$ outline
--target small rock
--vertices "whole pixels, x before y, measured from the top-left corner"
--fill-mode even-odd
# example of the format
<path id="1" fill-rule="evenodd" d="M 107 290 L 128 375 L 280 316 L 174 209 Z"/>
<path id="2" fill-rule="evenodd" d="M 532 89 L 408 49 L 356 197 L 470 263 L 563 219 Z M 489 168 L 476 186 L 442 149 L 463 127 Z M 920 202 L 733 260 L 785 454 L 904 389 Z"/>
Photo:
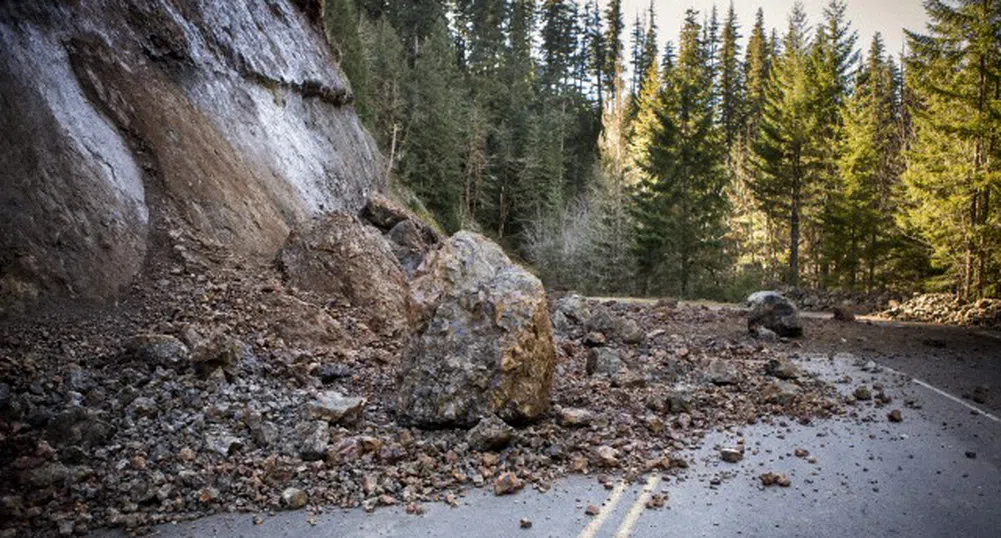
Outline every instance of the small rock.
<path id="1" fill-rule="evenodd" d="M 853 394 L 856 399 L 860 401 L 866 401 L 872 399 L 872 394 L 870 389 L 866 386 L 863 385 L 856 388 Z"/>
<path id="2" fill-rule="evenodd" d="M 321 365 L 313 370 L 313 375 L 319 378 L 323 384 L 330 384 L 337 380 L 347 378 L 351 376 L 352 372 L 350 368 L 343 364 L 337 363 L 332 364 L 328 363 Z"/>
<path id="3" fill-rule="evenodd" d="M 560 422 L 563 426 L 574 427 L 587 426 L 593 421 L 594 417 L 593 413 L 586 409 L 562 407 L 556 410 Z"/>
<path id="4" fill-rule="evenodd" d="M 851 322 L 855 321 L 855 315 L 849 308 L 845 307 L 836 307 L 832 309 L 833 315 L 833 320 L 841 322 Z"/>
<path id="5" fill-rule="evenodd" d="M 619 451 L 610 446 L 606 445 L 603 445 L 596 448 L 594 452 L 598 463 L 600 466 L 609 467 L 614 467 L 618 465 L 618 461 Z"/>
<path id="6" fill-rule="evenodd" d="M 902 421 L 902 414 L 900 409 L 894 409 L 887 415 L 890 422 L 898 423 Z"/>
<path id="7" fill-rule="evenodd" d="M 190 354 L 188 347 L 175 337 L 161 334 L 140 334 L 129 339 L 124 343 L 125 352 L 138 362 L 147 364 L 152 368 L 162 366 L 177 369 L 187 365 Z"/>
<path id="8" fill-rule="evenodd" d="M 785 475 L 781 475 L 771 472 L 767 472 L 760 475 L 759 479 L 764 487 L 775 485 L 779 485 L 781 487 L 789 487 L 791 483 L 790 479 Z"/>
<path id="9" fill-rule="evenodd" d="M 522 518 L 521 520 L 520 518 L 520 528 L 524 529 L 528 529 L 532 528 L 532 521 L 526 518 Z"/>
<path id="10" fill-rule="evenodd" d="M 591 504 L 593 505 L 588 505 L 585 510 L 585 514 L 589 516 L 597 516 L 600 512 L 600 508 L 595 505 Z"/>
<path id="11" fill-rule="evenodd" d="M 794 452 L 795 456 L 799 458 L 805 458 L 809 455 L 809 451 L 806 450 L 801 448 L 797 448 Z"/>
<path id="12" fill-rule="evenodd" d="M 653 494 L 646 504 L 646 509 L 656 509 L 663 508 L 666 504 L 666 495 L 658 493 L 659 494 Z"/>
<path id="13" fill-rule="evenodd" d="M 205 447 L 209 450 L 216 452 L 224 456 L 229 456 L 235 451 L 243 447 L 243 442 L 239 438 L 224 432 L 210 432 L 205 435 Z"/>
<path id="14" fill-rule="evenodd" d="M 743 377 L 734 364 L 726 360 L 714 359 L 710 361 L 707 369 L 709 378 L 712 383 L 718 385 L 731 385 L 739 383 Z"/>
<path id="15" fill-rule="evenodd" d="M 281 496 L 283 504 L 289 509 L 294 510 L 304 507 L 308 502 L 308 496 L 306 492 L 300 489 L 292 487 L 288 487 L 282 492 Z"/>
<path id="16" fill-rule="evenodd" d="M 405 510 L 407 514 L 416 515 L 422 515 L 425 511 L 422 505 L 415 502 L 411 502 L 405 505 Z"/>
<path id="17" fill-rule="evenodd" d="M 982 404 L 986 403 L 987 397 L 989 390 L 988 386 L 978 386 L 973 389 L 971 399 L 976 403 Z"/>
<path id="18" fill-rule="evenodd" d="M 768 374 L 783 380 L 793 380 L 798 378 L 800 374 L 799 368 L 789 359 L 784 357 L 779 358 L 773 358 L 767 363 L 766 370 Z"/>
<path id="19" fill-rule="evenodd" d="M 766 327 L 761 326 L 757 326 L 750 331 L 753 338 L 765 342 L 773 343 L 779 341 L 779 335 Z"/>
<path id="20" fill-rule="evenodd" d="M 615 349 L 603 347 L 589 349 L 586 364 L 586 372 L 590 375 L 598 374 L 613 375 L 617 374 L 623 367 L 619 352 Z"/>
<path id="21" fill-rule="evenodd" d="M 481 419 L 477 425 L 466 434 L 467 441 L 472 449 L 482 451 L 494 451 L 502 449 L 509 444 L 514 435 L 515 429 L 496 416 L 492 415 Z"/>
<path id="22" fill-rule="evenodd" d="M 315 400 L 308 405 L 308 411 L 311 418 L 324 420 L 332 423 L 349 425 L 358 421 L 366 404 L 366 399 L 361 397 L 348 397 L 336 391 L 326 391 L 319 394 Z"/>
<path id="23" fill-rule="evenodd" d="M 737 449 L 731 448 L 725 448 L 720 451 L 720 456 L 723 461 L 730 463 L 736 463 L 740 462 L 743 458 L 743 451 Z"/>
<path id="24" fill-rule="evenodd" d="M 322 420 L 318 420 L 301 424 L 297 428 L 300 438 L 299 449 L 300 457 L 306 461 L 315 461 L 323 459 L 325 457 L 330 438 L 329 433 L 328 424 Z"/>
<path id="25" fill-rule="evenodd" d="M 494 493 L 498 496 L 512 494 L 523 488 L 523 483 L 517 476 L 510 472 L 504 472 L 494 481 Z"/>
<path id="26" fill-rule="evenodd" d="M 978 454 L 974 451 L 965 451 L 965 456 L 970 459 L 976 459 L 977 455 Z"/>

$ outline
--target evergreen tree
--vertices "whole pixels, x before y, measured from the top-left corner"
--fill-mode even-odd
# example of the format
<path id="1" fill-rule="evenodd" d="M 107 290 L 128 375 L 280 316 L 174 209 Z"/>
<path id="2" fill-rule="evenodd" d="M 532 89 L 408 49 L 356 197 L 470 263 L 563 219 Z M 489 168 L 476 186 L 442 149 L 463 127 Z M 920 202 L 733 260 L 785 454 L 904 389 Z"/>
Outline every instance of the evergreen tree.
<path id="1" fill-rule="evenodd" d="M 541 11 L 542 63 L 542 84 L 549 92 L 558 92 L 562 90 L 564 84 L 570 80 L 575 51 L 577 47 L 576 14 L 574 3 L 568 0 L 544 0 Z"/>
<path id="2" fill-rule="evenodd" d="M 812 189 L 809 156 L 813 98 L 810 81 L 806 17 L 802 4 L 797 1 L 790 15 L 781 53 L 772 64 L 770 77 L 757 134 L 752 147 L 755 173 L 750 186 L 765 214 L 775 221 L 788 223 L 789 243 L 789 269 L 787 281 L 790 285 L 798 285 L 800 273 L 799 258 L 801 234 L 801 219 Z"/>
<path id="3" fill-rule="evenodd" d="M 436 215 L 443 226 L 450 231 L 458 229 L 462 224 L 461 211 L 463 204 L 463 166 L 465 161 L 466 143 L 463 126 L 467 122 L 468 106 L 462 86 L 462 79 L 456 68 L 453 42 L 443 19 L 439 19 L 417 56 L 410 83 L 408 100 L 410 104 L 409 127 L 406 137 L 406 149 L 400 164 L 400 172 L 405 181 Z"/>
<path id="4" fill-rule="evenodd" d="M 750 37 L 747 46 L 744 65 L 745 74 L 744 75 L 746 100 L 744 121 L 746 129 L 745 138 L 750 139 L 756 132 L 765 101 L 767 84 L 770 76 L 771 50 L 765 30 L 763 10 L 759 8 L 756 14 L 756 20 Z"/>
<path id="5" fill-rule="evenodd" d="M 603 39 L 604 56 L 601 79 L 605 89 L 605 94 L 610 102 L 615 102 L 618 96 L 620 86 L 619 81 L 624 73 L 623 62 L 623 44 L 622 33 L 625 28 L 622 9 L 621 0 L 610 0 L 605 11 L 605 20 L 606 26 Z"/>
<path id="6" fill-rule="evenodd" d="M 845 134 L 839 168 L 842 184 L 836 199 L 838 224 L 836 259 L 842 273 L 847 273 L 847 286 L 853 290 L 863 288 L 871 292 L 876 288 L 876 272 L 896 235 L 892 216 L 896 209 L 894 199 L 902 164 L 900 157 L 899 110 L 897 97 L 899 90 L 892 62 L 886 59 L 882 37 L 878 33 L 874 36 L 865 64 L 859 73 L 855 91 L 845 108 Z"/>
<path id="7" fill-rule="evenodd" d="M 636 246 L 640 270 L 648 290 L 672 291 L 687 297 L 701 278 L 719 265 L 720 240 L 723 234 L 722 219 L 726 206 L 723 190 L 726 182 L 722 161 L 721 141 L 714 116 L 712 73 L 708 67 L 711 45 L 704 40 L 703 29 L 697 21 L 697 12 L 689 9 L 682 29 L 678 59 L 657 99 L 653 98 L 656 71 L 650 69 L 636 129 L 640 137 L 635 148 L 640 154 L 637 159 L 642 178 L 635 189 Z"/>
<path id="8" fill-rule="evenodd" d="M 719 119 L 723 132 L 728 161 L 731 155 L 734 145 L 741 135 L 741 120 L 743 104 L 741 72 L 741 67 L 739 59 L 739 28 L 735 11 L 731 2 L 723 27 L 719 85 L 720 99 L 720 108 Z"/>
<path id="9" fill-rule="evenodd" d="M 810 219 L 811 257 L 819 274 L 821 287 L 837 282 L 837 275 L 830 274 L 836 253 L 844 245 L 839 228 L 837 201 L 840 182 L 838 166 L 843 134 L 842 111 L 850 89 L 850 77 L 854 72 L 858 57 L 855 48 L 857 37 L 846 18 L 846 3 L 842 0 L 830 0 L 824 11 L 824 23 L 817 27 L 810 56 L 809 77 L 814 102 L 810 105 L 814 116 L 808 154 L 814 176 L 811 181 L 816 190 L 817 214 Z"/>
<path id="10" fill-rule="evenodd" d="M 925 7 L 931 21 L 927 34 L 907 33 L 911 54 L 907 59 L 908 81 L 916 101 L 911 110 L 916 138 L 907 154 L 909 167 L 903 177 L 909 206 L 901 222 L 919 234 L 933 250 L 936 262 L 948 270 L 957 294 L 965 299 L 1001 292 L 1001 216 L 996 199 L 1001 189 L 1001 175 L 998 164 L 1001 159 L 1001 4 L 995 0 L 926 0 Z"/>

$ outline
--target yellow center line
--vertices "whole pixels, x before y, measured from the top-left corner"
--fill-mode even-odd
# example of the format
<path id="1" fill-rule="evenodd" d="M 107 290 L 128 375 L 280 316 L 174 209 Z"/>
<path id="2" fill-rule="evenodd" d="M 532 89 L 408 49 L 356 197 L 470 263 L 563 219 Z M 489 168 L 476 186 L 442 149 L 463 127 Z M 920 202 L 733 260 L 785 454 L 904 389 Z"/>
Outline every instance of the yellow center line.
<path id="1" fill-rule="evenodd" d="M 581 532 L 577 538 L 593 538 L 601 527 L 605 520 L 610 516 L 625 490 L 627 485 L 624 479 L 616 486 L 600 511 Z"/>
<path id="2" fill-rule="evenodd" d="M 661 481 L 661 475 L 650 476 L 641 494 L 631 507 L 625 518 L 614 536 L 616 538 L 628 538 L 651 497 L 653 491 Z"/>

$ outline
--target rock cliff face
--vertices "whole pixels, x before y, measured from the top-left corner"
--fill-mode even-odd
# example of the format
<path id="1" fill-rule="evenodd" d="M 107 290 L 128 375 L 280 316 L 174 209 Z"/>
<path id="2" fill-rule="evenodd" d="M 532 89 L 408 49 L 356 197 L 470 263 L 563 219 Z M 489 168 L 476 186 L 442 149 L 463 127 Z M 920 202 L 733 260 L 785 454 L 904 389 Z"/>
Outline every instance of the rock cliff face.
<path id="1" fill-rule="evenodd" d="M 143 270 L 152 254 L 171 247 L 171 237 L 183 232 L 210 246 L 220 246 L 233 255 L 269 259 L 281 247 L 291 227 L 327 210 L 356 213 L 379 185 L 380 155 L 352 109 L 350 86 L 340 74 L 315 19 L 315 9 L 301 9 L 288 0 L 248 0 L 236 3 L 213 0 L 160 0 L 16 1 L 0 3 L 0 214 L 0 297 L 18 299 L 55 296 L 106 299 L 116 296 Z"/>

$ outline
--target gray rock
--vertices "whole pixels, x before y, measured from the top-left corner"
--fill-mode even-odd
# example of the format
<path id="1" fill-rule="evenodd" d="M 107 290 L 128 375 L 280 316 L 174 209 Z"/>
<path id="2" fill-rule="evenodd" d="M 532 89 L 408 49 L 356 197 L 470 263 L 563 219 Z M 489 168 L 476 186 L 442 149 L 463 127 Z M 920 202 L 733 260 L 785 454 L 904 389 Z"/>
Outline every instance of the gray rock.
<path id="1" fill-rule="evenodd" d="M 693 398 L 692 392 L 688 390 L 675 389 L 668 392 L 665 403 L 667 411 L 673 414 L 677 414 L 690 412 L 692 408 Z"/>
<path id="2" fill-rule="evenodd" d="M 590 425 L 594 419 L 594 414 L 590 411 L 586 409 L 561 407 L 557 411 L 557 415 L 561 424 L 570 427 L 581 427 Z"/>
<path id="3" fill-rule="evenodd" d="M 730 385 L 739 383 L 742 379 L 742 375 L 735 365 L 729 361 L 720 359 L 714 359 L 709 362 L 707 370 L 708 377 L 711 382 L 717 385 Z"/>
<path id="4" fill-rule="evenodd" d="M 339 379 L 350 377 L 353 374 L 351 368 L 343 364 L 337 363 L 326 363 L 321 365 L 313 371 L 313 375 L 319 378 L 323 384 L 329 384 Z"/>
<path id="5" fill-rule="evenodd" d="M 763 394 L 765 401 L 778 404 L 782 406 L 787 406 L 793 402 L 801 393 L 801 388 L 797 385 L 791 382 L 782 380 L 775 380 L 764 387 Z"/>
<path id="6" fill-rule="evenodd" d="M 397 374 L 397 411 L 400 422 L 426 427 L 458 426 L 471 427 L 482 417 L 494 414 L 506 421 L 531 420 L 549 409 L 556 358 L 545 290 L 538 279 L 512 262 L 497 245 L 477 233 L 459 232 L 430 254 L 412 283 L 415 329 L 408 341 L 403 363 Z"/>
<path id="7" fill-rule="evenodd" d="M 332 423 L 349 425 L 358 421 L 361 417 L 367 400 L 361 397 L 352 397 L 346 396 L 336 391 L 326 391 L 319 394 L 317 398 L 308 404 L 308 413 L 311 418 L 324 420 Z"/>
<path id="8" fill-rule="evenodd" d="M 582 332 L 585 321 L 589 319 L 591 315 L 590 309 L 586 299 L 577 294 L 571 294 L 560 298 L 554 304 L 552 320 L 554 329 L 556 333 L 568 338 L 573 338 L 579 336 Z"/>
<path id="9" fill-rule="evenodd" d="M 586 372 L 590 375 L 600 374 L 612 376 L 617 374 L 623 369 L 623 365 L 619 351 L 613 348 L 601 347 L 596 347 L 588 351 L 586 366 Z"/>
<path id="10" fill-rule="evenodd" d="M 138 418 L 145 417 L 155 417 L 159 412 L 159 407 L 156 401 L 152 398 L 144 396 L 141 396 L 134 399 L 126 408 L 126 413 L 131 416 Z"/>
<path id="11" fill-rule="evenodd" d="M 282 491 L 281 497 L 283 505 L 290 510 L 295 510 L 304 507 L 308 502 L 308 496 L 306 492 L 300 489 L 292 487 L 289 487 Z"/>
<path id="12" fill-rule="evenodd" d="M 204 440 L 206 449 L 228 457 L 243 447 L 243 440 L 226 432 L 218 431 L 213 431 L 205 434 Z"/>
<path id="13" fill-rule="evenodd" d="M 0 410 L 6 410 L 10 404 L 11 400 L 11 387 L 6 383 L 0 383 Z"/>
<path id="14" fill-rule="evenodd" d="M 227 327 L 224 326 L 217 330 L 206 340 L 193 350 L 190 361 L 195 364 L 197 368 L 207 373 L 218 368 L 231 369 L 239 365 L 245 355 L 249 352 L 243 342 L 231 336 Z"/>
<path id="15" fill-rule="evenodd" d="M 306 461 L 315 461 L 323 459 L 326 455 L 327 447 L 330 441 L 329 428 L 327 422 L 320 420 L 301 423 L 297 426 L 296 430 L 299 440 L 299 454 L 302 459 Z"/>
<path id="16" fill-rule="evenodd" d="M 479 423 L 467 433 L 466 439 L 472 449 L 482 451 L 494 451 L 502 449 L 509 444 L 513 437 L 515 432 L 514 428 L 495 416 L 490 416 L 481 419 Z"/>
<path id="17" fill-rule="evenodd" d="M 161 366 L 176 369 L 181 369 L 188 366 L 190 351 L 182 342 L 173 336 L 158 334 L 140 334 L 129 339 L 124 345 L 126 353 L 139 362 L 147 364 L 152 367 Z"/>
<path id="18" fill-rule="evenodd" d="M 620 323 L 618 332 L 619 337 L 623 343 L 634 345 L 642 343 L 645 335 L 637 323 L 637 322 L 631 319 L 626 319 Z"/>
<path id="19" fill-rule="evenodd" d="M 398 223 L 388 232 L 386 236 L 390 243 L 391 250 L 398 260 L 408 279 L 413 277 L 429 251 L 429 246 L 424 240 L 416 223 L 409 218 Z"/>
<path id="20" fill-rule="evenodd" d="M 776 342 L 779 340 L 779 336 L 773 331 L 763 326 L 754 327 L 751 331 L 751 334 L 754 338 L 764 342 Z"/>
<path id="21" fill-rule="evenodd" d="M 795 305 L 780 293 L 772 291 L 760 291 L 751 295 L 746 302 L 749 308 L 748 319 L 748 330 L 753 333 L 759 327 L 764 327 L 783 337 L 797 337 L 802 336 L 803 331 L 801 322 Z"/>
<path id="22" fill-rule="evenodd" d="M 800 375 L 800 370 L 789 358 L 781 357 L 770 359 L 766 366 L 766 373 L 780 379 L 790 380 L 797 379 Z"/>
<path id="23" fill-rule="evenodd" d="M 732 463 L 736 463 L 742 460 L 744 455 L 742 450 L 731 448 L 724 448 L 720 450 L 720 455 L 721 459 L 725 462 Z"/>

